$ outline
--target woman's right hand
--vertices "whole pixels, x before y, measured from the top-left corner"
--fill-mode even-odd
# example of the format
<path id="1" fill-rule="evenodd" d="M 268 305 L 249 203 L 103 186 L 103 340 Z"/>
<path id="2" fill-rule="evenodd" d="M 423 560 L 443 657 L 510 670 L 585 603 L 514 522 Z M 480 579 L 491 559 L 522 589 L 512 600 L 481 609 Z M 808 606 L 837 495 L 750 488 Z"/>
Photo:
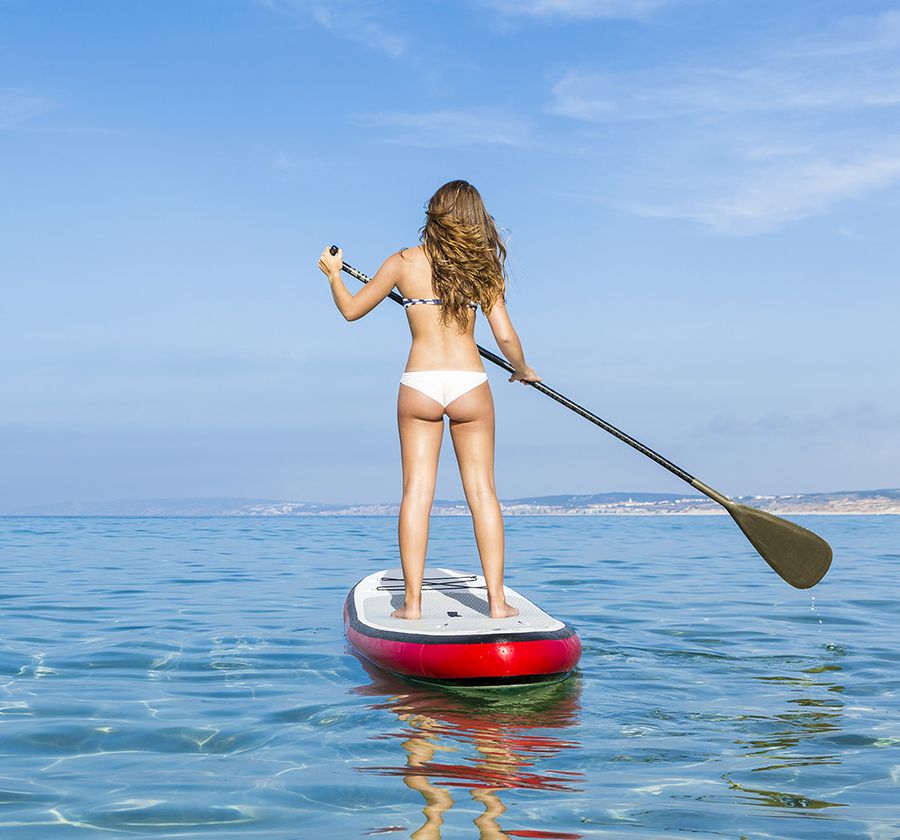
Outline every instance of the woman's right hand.
<path id="1" fill-rule="evenodd" d="M 541 377 L 530 367 L 526 367 L 521 370 L 515 370 L 509 379 L 509 382 L 521 381 L 523 385 L 529 382 L 537 382 L 541 381 Z"/>

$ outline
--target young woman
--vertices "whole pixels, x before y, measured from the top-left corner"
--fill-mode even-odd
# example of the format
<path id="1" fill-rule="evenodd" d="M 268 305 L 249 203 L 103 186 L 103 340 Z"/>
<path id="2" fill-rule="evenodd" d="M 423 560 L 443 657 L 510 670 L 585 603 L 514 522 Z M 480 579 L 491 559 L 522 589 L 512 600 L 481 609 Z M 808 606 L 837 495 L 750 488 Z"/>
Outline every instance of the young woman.
<path id="1" fill-rule="evenodd" d="M 405 586 L 405 604 L 392 614 L 407 620 L 421 617 L 421 595 L 431 510 L 444 425 L 443 416 L 447 417 L 486 582 L 491 618 L 513 617 L 518 611 L 506 603 L 503 586 L 504 529 L 494 481 L 494 406 L 489 386 L 473 335 L 477 308 L 486 315 L 498 345 L 515 370 L 509 381 L 540 381 L 540 377 L 526 364 L 522 347 L 505 306 L 505 248 L 476 188 L 458 179 L 441 186 L 428 203 L 425 223 L 420 232 L 421 245 L 403 249 L 386 259 L 372 280 L 354 295 L 347 290 L 341 277 L 342 251 L 332 256 L 326 246 L 318 262 L 319 268 L 328 276 L 334 300 L 342 315 L 351 322 L 367 314 L 396 287 L 403 296 L 413 341 L 399 389 L 398 416 L 404 489 L 399 518 L 399 546 Z"/>

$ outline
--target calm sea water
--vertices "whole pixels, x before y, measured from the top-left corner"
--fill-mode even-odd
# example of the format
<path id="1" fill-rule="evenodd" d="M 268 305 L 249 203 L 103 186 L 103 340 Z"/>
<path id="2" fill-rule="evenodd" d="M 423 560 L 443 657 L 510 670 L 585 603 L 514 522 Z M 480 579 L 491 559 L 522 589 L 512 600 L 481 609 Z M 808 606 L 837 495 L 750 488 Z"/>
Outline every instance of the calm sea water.
<path id="1" fill-rule="evenodd" d="M 2 646 L 0 665 L 0 828 L 3 837 L 349 838 L 384 835 L 417 838 L 812 838 L 900 838 L 900 592 L 900 517 L 813 517 L 802 521 L 831 541 L 837 558 L 830 574 L 812 593 L 793 590 L 773 575 L 726 517 L 528 517 L 508 519 L 508 583 L 578 628 L 585 646 L 580 672 L 559 686 L 503 692 L 445 691 L 410 683 L 366 667 L 345 648 L 341 616 L 343 598 L 356 579 L 397 562 L 392 518 L 201 519 L 0 519 Z M 429 562 L 469 569 L 478 567 L 468 518 L 436 518 Z"/>

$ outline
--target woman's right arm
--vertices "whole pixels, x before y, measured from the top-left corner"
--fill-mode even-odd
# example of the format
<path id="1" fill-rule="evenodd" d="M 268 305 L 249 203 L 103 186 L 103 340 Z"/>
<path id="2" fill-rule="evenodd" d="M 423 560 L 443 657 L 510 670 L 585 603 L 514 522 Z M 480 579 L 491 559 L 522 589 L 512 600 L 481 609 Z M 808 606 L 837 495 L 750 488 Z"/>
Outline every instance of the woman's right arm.
<path id="1" fill-rule="evenodd" d="M 331 254 L 330 249 L 327 245 L 319 259 L 318 268 L 328 276 L 334 301 L 342 315 L 349 321 L 354 321 L 367 314 L 386 297 L 390 294 L 402 272 L 402 259 L 399 254 L 394 254 L 387 258 L 371 280 L 354 294 L 349 291 L 344 284 L 341 274 L 343 261 L 343 252 L 339 247 L 335 254 Z"/>
<path id="2" fill-rule="evenodd" d="M 496 302 L 487 318 L 495 339 L 500 350 L 515 370 L 509 380 L 511 382 L 515 381 L 530 382 L 540 381 L 540 376 L 526 363 L 522 346 L 504 303 L 501 299 Z"/>

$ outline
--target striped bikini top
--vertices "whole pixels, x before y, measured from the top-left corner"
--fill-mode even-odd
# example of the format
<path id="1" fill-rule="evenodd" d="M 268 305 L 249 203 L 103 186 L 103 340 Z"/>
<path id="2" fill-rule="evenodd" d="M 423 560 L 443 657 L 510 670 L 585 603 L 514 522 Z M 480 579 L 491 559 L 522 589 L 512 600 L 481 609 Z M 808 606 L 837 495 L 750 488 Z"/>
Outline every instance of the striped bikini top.
<path id="1" fill-rule="evenodd" d="M 419 304 L 442 305 L 442 299 L 417 299 L 402 297 L 402 303 L 405 309 L 414 305 Z M 471 302 L 467 305 L 474 310 L 477 310 L 477 303 Z"/>

